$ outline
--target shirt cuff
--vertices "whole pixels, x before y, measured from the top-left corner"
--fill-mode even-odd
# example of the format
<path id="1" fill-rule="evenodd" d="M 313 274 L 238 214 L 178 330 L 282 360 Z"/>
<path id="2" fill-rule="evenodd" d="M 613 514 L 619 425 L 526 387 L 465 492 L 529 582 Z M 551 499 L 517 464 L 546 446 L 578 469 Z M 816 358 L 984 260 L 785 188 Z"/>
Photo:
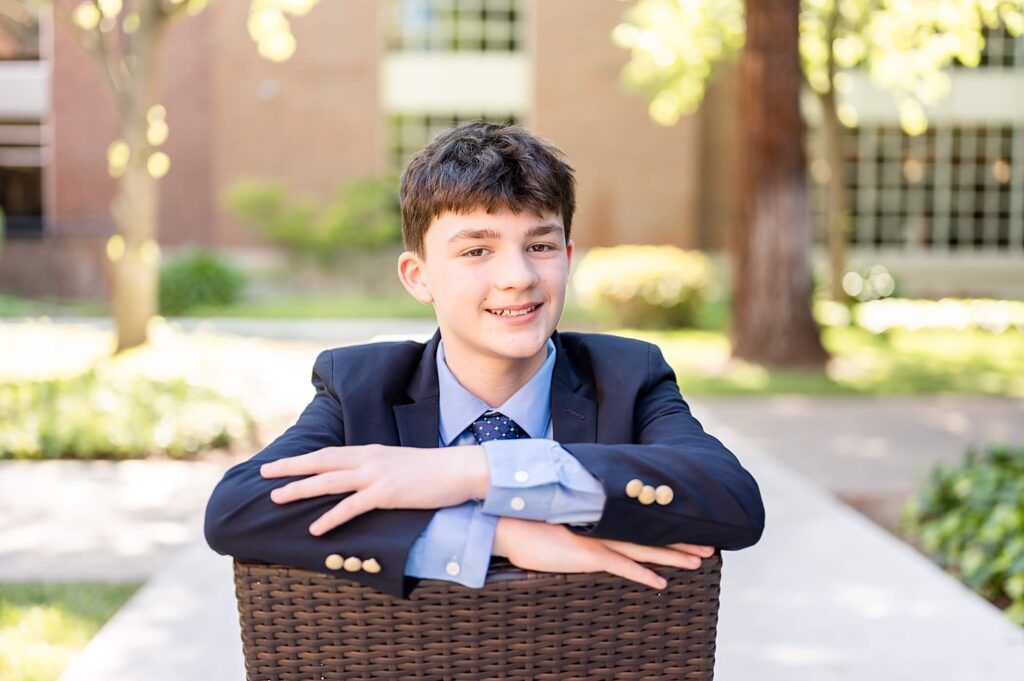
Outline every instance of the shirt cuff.
<path id="1" fill-rule="evenodd" d="M 405 574 L 414 577 L 438 579 L 456 582 L 471 588 L 480 588 L 484 585 L 489 567 L 498 517 L 482 514 L 479 502 L 466 502 L 460 505 L 442 508 L 437 511 L 424 531 L 412 546 L 405 567 Z"/>
<path id="2" fill-rule="evenodd" d="M 488 461 L 490 481 L 482 511 L 487 514 L 558 523 L 581 523 L 598 521 L 601 517 L 606 497 L 602 483 L 556 441 L 540 438 L 495 440 L 482 443 Z"/>

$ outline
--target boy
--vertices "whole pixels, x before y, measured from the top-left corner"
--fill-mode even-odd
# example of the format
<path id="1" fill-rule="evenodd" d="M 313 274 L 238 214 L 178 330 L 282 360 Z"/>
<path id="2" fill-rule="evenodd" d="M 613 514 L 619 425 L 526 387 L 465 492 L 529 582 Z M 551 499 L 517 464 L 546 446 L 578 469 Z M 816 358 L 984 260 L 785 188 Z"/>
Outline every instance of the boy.
<path id="1" fill-rule="evenodd" d="M 575 176 L 559 150 L 521 127 L 473 122 L 443 133 L 411 159 L 399 183 L 405 251 L 399 258 L 398 275 L 411 296 L 434 307 L 439 329 L 428 342 L 375 343 L 323 351 L 314 362 L 312 381 L 317 392 L 296 423 L 254 457 L 231 468 L 213 492 L 206 513 L 205 536 L 213 550 L 240 558 L 338 574 L 399 597 L 408 597 L 419 578 L 449 579 L 475 588 L 483 585 L 491 555 L 503 556 L 522 569 L 561 572 L 609 572 L 660 589 L 666 581 L 641 562 L 695 568 L 717 548 L 735 550 L 756 544 L 764 528 L 764 511 L 757 483 L 720 441 L 703 431 L 679 393 L 673 372 L 655 345 L 608 335 L 555 332 L 564 302 L 573 248 L 570 232 L 575 205 Z"/>

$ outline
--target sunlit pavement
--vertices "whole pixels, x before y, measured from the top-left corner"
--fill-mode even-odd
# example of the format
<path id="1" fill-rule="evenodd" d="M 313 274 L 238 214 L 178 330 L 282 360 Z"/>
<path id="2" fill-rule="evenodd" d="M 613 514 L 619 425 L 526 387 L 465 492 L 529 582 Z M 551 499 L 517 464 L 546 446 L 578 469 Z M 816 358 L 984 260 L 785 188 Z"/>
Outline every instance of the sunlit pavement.
<path id="1" fill-rule="evenodd" d="M 968 448 L 998 443 L 1024 445 L 1024 400 L 1000 397 L 947 395 L 902 397 L 814 397 L 787 395 L 753 399 L 701 398 L 701 406 L 716 419 L 779 462 L 796 469 L 812 481 L 891 530 L 896 527 L 902 505 L 920 489 L 935 465 L 961 462 Z"/>
<path id="2" fill-rule="evenodd" d="M 753 548 L 724 555 L 716 676 L 719 681 L 799 681 L 885 679 L 905 681 L 1017 680 L 1024 665 L 1024 630 L 1011 623 L 1000 611 L 905 544 L 715 418 L 699 404 L 693 410 L 709 432 L 715 433 L 736 453 L 758 481 L 766 507 L 766 532 Z M 813 448 L 814 442 L 795 432 L 791 442 L 794 447 Z"/>

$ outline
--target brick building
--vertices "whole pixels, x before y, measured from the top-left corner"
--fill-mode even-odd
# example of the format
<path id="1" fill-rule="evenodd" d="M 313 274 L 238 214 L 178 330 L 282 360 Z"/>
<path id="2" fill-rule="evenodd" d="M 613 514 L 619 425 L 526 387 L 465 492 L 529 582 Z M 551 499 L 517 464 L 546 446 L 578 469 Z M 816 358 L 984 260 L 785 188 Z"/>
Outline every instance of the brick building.
<path id="1" fill-rule="evenodd" d="M 163 50 L 161 82 L 170 135 L 163 148 L 172 159 L 170 172 L 162 179 L 159 239 L 166 252 L 187 244 L 202 244 L 242 254 L 266 249 L 259 237 L 229 217 L 219 201 L 224 191 L 242 178 L 279 179 L 294 191 L 330 192 L 349 180 L 395 171 L 442 127 L 478 117 L 521 122 L 562 147 L 577 170 L 579 189 L 575 234 L 579 247 L 629 242 L 655 242 L 720 251 L 731 216 L 732 90 L 728 75 L 711 91 L 700 112 L 667 129 L 648 119 L 645 98 L 624 94 L 619 71 L 629 56 L 611 43 L 610 34 L 627 6 L 618 0 L 323 0 L 306 16 L 291 19 L 299 49 L 281 65 L 260 58 L 246 28 L 249 0 L 218 0 L 200 14 L 173 25 Z M 957 97 L 937 112 L 930 136 L 910 140 L 899 133 L 886 95 L 862 86 L 849 95 L 862 113 L 860 127 L 850 133 L 852 173 L 848 181 L 857 210 L 853 262 L 882 263 L 928 285 L 937 274 L 979 294 L 1024 295 L 1009 276 L 990 286 L 993 268 L 1017 272 L 1024 256 L 1024 48 L 1005 35 L 993 39 L 986 70 L 956 75 L 993 94 L 986 107 L 967 106 Z M 0 45 L 0 147 L 0 204 L 7 214 L 8 235 L 0 256 L 0 291 L 102 297 L 105 293 L 103 244 L 113 230 L 108 208 L 115 186 L 106 169 L 106 148 L 117 137 L 112 110 L 95 65 L 66 31 L 44 15 L 39 22 L 37 44 Z"/>

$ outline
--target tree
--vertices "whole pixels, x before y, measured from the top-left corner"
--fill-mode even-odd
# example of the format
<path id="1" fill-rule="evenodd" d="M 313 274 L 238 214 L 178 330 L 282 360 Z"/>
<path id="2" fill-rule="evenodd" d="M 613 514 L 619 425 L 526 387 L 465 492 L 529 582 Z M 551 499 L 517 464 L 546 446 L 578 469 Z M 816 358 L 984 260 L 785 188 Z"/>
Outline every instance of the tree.
<path id="1" fill-rule="evenodd" d="M 816 95 L 821 109 L 827 160 L 827 228 L 834 299 L 841 299 L 850 210 L 842 180 L 844 173 L 841 143 L 843 126 L 856 125 L 856 112 L 836 96 L 850 87 L 852 69 L 865 68 L 872 83 L 890 92 L 898 104 L 901 125 L 908 134 L 919 134 L 927 130 L 926 106 L 934 105 L 949 92 L 949 78 L 945 70 L 955 59 L 968 66 L 978 65 L 984 44 L 983 29 L 1003 22 L 1014 36 L 1024 31 L 1024 0 L 803 0 L 799 6 L 799 48 L 804 82 Z M 622 75 L 629 88 L 653 94 L 648 110 L 653 120 L 668 126 L 697 108 L 716 65 L 734 57 L 751 37 L 749 4 L 746 17 L 741 0 L 641 0 L 626 13 L 626 21 L 613 31 L 614 42 L 632 53 Z M 743 337 L 753 333 L 734 300 L 734 334 L 738 356 L 751 358 L 773 341 L 769 336 Z M 735 268 L 735 289 L 754 290 L 743 278 L 751 274 L 742 268 Z M 770 307 L 806 303 L 802 300 L 784 301 L 778 296 L 761 301 Z M 784 272 L 785 263 L 767 263 L 770 269 Z M 746 242 L 743 234 L 733 241 L 738 246 Z M 765 251 L 758 258 L 782 257 Z M 739 230 L 750 230 L 750 224 L 740 224 Z M 795 230 L 804 233 L 799 222 Z"/>
<path id="2" fill-rule="evenodd" d="M 739 147 L 741 151 L 739 179 L 739 229 L 733 230 L 734 269 L 741 274 L 734 281 L 731 329 L 733 352 L 738 357 L 765 364 L 822 364 L 827 358 L 810 307 L 812 281 L 808 258 L 810 223 L 806 193 L 806 159 L 803 145 L 804 123 L 798 110 L 801 81 L 797 44 L 799 0 L 749 0 L 747 11 L 747 42 L 740 64 L 739 87 Z"/>
<path id="3" fill-rule="evenodd" d="M 167 173 L 171 159 L 159 148 L 169 135 L 165 108 L 157 102 L 159 66 L 163 38 L 172 21 L 184 14 L 197 14 L 207 7 L 208 0 L 56 0 L 44 1 L 21 0 L 25 5 L 49 6 L 58 20 L 71 31 L 81 46 L 95 59 L 114 104 L 121 136 L 108 147 L 108 172 L 120 182 L 111 207 L 117 233 L 107 242 L 107 254 L 113 264 L 112 304 L 118 340 L 117 352 L 145 343 L 147 322 L 156 313 L 160 250 L 157 242 L 159 186 L 158 180 Z M 251 0 L 248 29 L 262 56 L 273 61 L 288 60 L 296 48 L 286 15 L 305 15 L 319 0 Z"/>

